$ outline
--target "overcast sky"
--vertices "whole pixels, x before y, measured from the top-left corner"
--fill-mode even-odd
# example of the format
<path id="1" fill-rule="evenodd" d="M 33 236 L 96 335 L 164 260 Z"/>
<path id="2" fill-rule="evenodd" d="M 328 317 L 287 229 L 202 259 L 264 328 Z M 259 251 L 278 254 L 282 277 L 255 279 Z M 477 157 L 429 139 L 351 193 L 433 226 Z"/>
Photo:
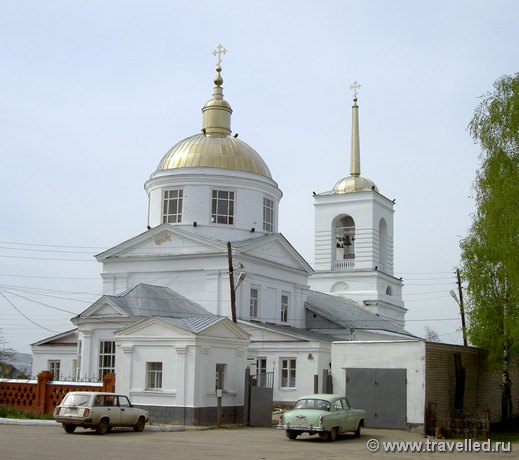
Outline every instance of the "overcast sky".
<path id="1" fill-rule="evenodd" d="M 263 157 L 284 194 L 280 207 L 280 230 L 311 265 L 313 261 L 314 192 L 329 191 L 349 170 L 352 82 L 357 79 L 362 86 L 359 92 L 362 175 L 374 181 L 382 194 L 395 201 L 395 276 L 403 276 L 408 330 L 422 336 L 426 325 L 439 332 L 444 342 L 460 343 L 458 306 L 448 292 L 456 288 L 453 270 L 459 262 L 459 239 L 466 234 L 474 207 L 470 189 L 478 166 L 479 147 L 473 143 L 466 128 L 481 97 L 498 77 L 518 71 L 519 3 L 514 0 L 358 1 L 276 1 L 110 1 L 4 1 L 0 2 L 0 188 L 2 208 L 0 235 L 0 327 L 7 343 L 21 352 L 28 352 L 30 343 L 73 327 L 68 318 L 85 309 L 101 295 L 100 267 L 92 256 L 146 230 L 147 198 L 143 185 L 168 149 L 180 140 L 201 131 L 201 107 L 212 95 L 215 60 L 211 52 L 220 42 L 228 51 L 223 60 L 224 95 L 233 107 L 232 128 Z"/>

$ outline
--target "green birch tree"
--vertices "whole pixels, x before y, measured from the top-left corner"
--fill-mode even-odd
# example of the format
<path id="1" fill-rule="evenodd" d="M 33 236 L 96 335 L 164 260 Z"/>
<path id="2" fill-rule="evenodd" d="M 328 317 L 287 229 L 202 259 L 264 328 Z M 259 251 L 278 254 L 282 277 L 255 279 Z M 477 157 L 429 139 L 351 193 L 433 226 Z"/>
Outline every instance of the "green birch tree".
<path id="1" fill-rule="evenodd" d="M 469 126 L 472 139 L 481 145 L 480 164 L 474 184 L 476 208 L 468 234 L 461 242 L 462 275 L 465 282 L 467 295 L 466 310 L 468 321 L 467 333 L 471 343 L 488 351 L 490 363 L 502 371 L 502 405 L 501 422 L 507 425 L 512 415 L 512 403 L 511 392 L 512 384 L 511 371 L 519 356 L 519 73 L 498 79 L 494 84 L 494 91 L 486 94 L 476 110 Z"/>

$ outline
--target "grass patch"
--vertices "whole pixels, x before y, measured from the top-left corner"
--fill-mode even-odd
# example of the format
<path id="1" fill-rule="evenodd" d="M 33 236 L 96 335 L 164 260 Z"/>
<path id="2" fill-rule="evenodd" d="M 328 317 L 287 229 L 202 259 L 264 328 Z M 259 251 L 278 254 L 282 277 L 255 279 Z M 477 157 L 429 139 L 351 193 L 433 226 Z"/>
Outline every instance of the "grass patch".
<path id="1" fill-rule="evenodd" d="M 4 406 L 0 406 L 0 418 L 26 419 L 52 420 L 53 418 L 51 414 L 45 414 L 41 415 L 30 412 L 26 412 L 18 409 L 14 409 L 9 407 Z"/>
<path id="2" fill-rule="evenodd" d="M 515 432 L 516 433 L 510 432 L 498 432 L 494 433 L 491 433 L 490 436 L 491 441 L 493 442 L 498 441 L 515 443 L 513 442 L 519 442 L 519 433 Z"/>
<path id="3" fill-rule="evenodd" d="M 511 421 L 508 426 L 502 427 L 499 423 L 492 425 L 491 429 L 490 438 L 493 441 L 516 442 L 519 442 L 519 417 L 514 417 Z"/>

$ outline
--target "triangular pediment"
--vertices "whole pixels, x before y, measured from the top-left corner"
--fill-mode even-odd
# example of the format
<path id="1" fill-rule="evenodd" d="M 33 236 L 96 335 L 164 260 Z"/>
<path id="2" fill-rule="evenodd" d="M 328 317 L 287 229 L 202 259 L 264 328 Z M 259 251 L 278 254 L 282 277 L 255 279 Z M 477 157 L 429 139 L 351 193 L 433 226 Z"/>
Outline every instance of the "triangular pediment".
<path id="1" fill-rule="evenodd" d="M 37 342 L 31 344 L 32 346 L 55 345 L 68 345 L 77 346 L 78 329 L 74 329 L 69 331 L 68 331 L 49 337 Z"/>
<path id="2" fill-rule="evenodd" d="M 309 274 L 313 274 L 313 269 L 286 239 L 283 235 L 279 234 L 271 234 L 264 237 L 247 240 L 233 243 L 233 248 L 238 249 L 240 253 L 278 265 L 298 270 L 302 270 Z"/>
<path id="3" fill-rule="evenodd" d="M 90 306 L 90 307 L 80 314 L 81 318 L 90 317 L 105 317 L 109 318 L 118 317 L 129 317 L 130 315 L 117 305 L 105 296 L 103 296 Z"/>
<path id="4" fill-rule="evenodd" d="M 222 320 L 213 325 L 209 326 L 200 332 L 200 336 L 215 338 L 224 338 L 226 339 L 231 338 L 244 340 L 248 340 L 250 336 L 244 329 L 234 323 L 228 318 L 223 318 Z"/>
<path id="5" fill-rule="evenodd" d="M 207 255 L 212 253 L 219 254 L 226 250 L 225 245 L 220 241 L 191 233 L 178 227 L 167 224 L 162 224 L 122 243 L 96 256 L 97 260 L 103 262 L 112 259 L 159 257 Z"/>
<path id="6" fill-rule="evenodd" d="M 194 333 L 182 327 L 180 321 L 176 324 L 166 320 L 156 317 L 151 317 L 136 322 L 115 332 L 115 337 L 125 337 L 129 338 L 146 337 L 159 337 L 163 338 L 188 337 L 195 335 Z"/>

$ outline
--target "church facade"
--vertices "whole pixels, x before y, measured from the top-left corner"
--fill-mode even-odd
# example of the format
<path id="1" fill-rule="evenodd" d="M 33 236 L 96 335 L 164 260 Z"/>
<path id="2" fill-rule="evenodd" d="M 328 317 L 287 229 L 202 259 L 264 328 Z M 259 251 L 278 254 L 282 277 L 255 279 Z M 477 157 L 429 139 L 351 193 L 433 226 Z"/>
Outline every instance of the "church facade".
<path id="1" fill-rule="evenodd" d="M 168 406 L 172 421 L 203 424 L 213 419 L 217 390 L 223 390 L 222 405 L 239 418 L 239 408 L 243 406 L 244 373 L 247 366 L 253 374 L 272 373 L 274 401 L 285 404 L 314 391 L 315 379 L 332 370 L 331 342 L 345 340 L 404 339 L 412 336 L 404 330 L 405 309 L 402 300 L 402 281 L 393 276 L 393 203 L 379 192 L 374 183 L 360 175 L 360 159 L 357 98 L 354 99 L 351 163 L 351 175 L 339 181 L 331 191 L 315 195 L 315 270 L 278 230 L 278 211 L 282 193 L 261 156 L 231 132 L 232 107 L 223 97 L 220 57 L 223 51 L 220 47 L 212 97 L 203 107 L 202 131 L 177 143 L 165 154 L 144 186 L 149 199 L 148 230 L 96 256 L 102 267 L 103 297 L 71 321 L 77 329 L 33 344 L 34 371 L 41 371 L 58 362 L 80 379 L 115 371 L 117 391 L 125 392 L 136 403 L 154 411 Z"/>

